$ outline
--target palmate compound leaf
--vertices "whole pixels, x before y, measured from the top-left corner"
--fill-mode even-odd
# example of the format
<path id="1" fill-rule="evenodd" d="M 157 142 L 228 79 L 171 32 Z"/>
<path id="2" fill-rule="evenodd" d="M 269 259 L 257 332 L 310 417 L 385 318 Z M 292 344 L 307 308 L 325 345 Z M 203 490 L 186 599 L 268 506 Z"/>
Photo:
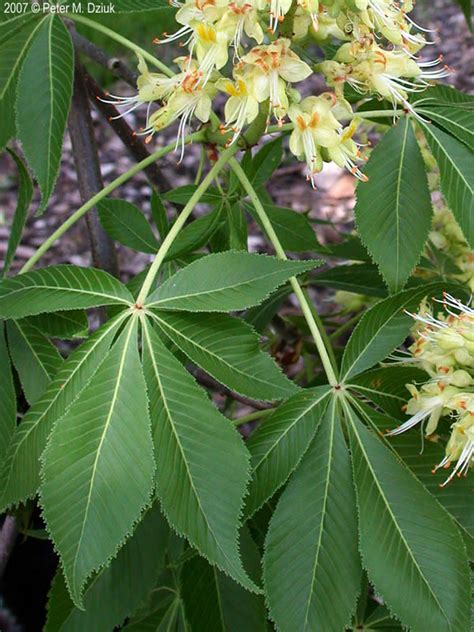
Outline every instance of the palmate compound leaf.
<path id="1" fill-rule="evenodd" d="M 266 540 L 264 560 L 264 580 L 270 614 L 281 632 L 312 632 L 316 630 L 339 632 L 348 624 L 355 607 L 361 581 L 361 567 L 357 544 L 357 515 L 349 456 L 340 424 L 337 401 L 334 397 L 315 437 L 280 499 L 271 521 Z"/>
<path id="2" fill-rule="evenodd" d="M 413 318 L 404 311 L 416 311 L 423 298 L 443 291 L 446 287 L 436 283 L 426 285 L 420 288 L 414 288 L 400 292 L 381 301 L 366 312 L 354 330 L 345 349 L 342 361 L 341 373 L 345 382 L 348 378 L 359 374 L 385 358 L 391 352 L 407 337 Z"/>
<path id="3" fill-rule="evenodd" d="M 6 343 L 4 327 L 3 323 L 0 323 L 0 461 L 3 462 L 4 457 L 16 426 L 16 397 L 11 366 L 10 359 Z"/>
<path id="4" fill-rule="evenodd" d="M 145 304 L 147 308 L 200 312 L 224 312 L 242 310 L 262 302 L 271 292 L 294 276 L 319 266 L 320 261 L 284 261 L 271 256 L 252 254 L 241 251 L 229 251 L 206 256 L 182 269 L 166 281 L 148 297 Z"/>
<path id="5" fill-rule="evenodd" d="M 410 117 L 403 117 L 395 128 L 391 129 L 373 151 L 365 171 L 370 180 L 366 183 L 360 183 L 357 189 L 357 202 L 355 210 L 356 221 L 360 237 L 380 269 L 391 293 L 401 290 L 419 260 L 431 226 L 432 208 L 431 199 L 423 159 L 414 134 Z"/>
<path id="6" fill-rule="evenodd" d="M 29 48 L 19 75 L 16 106 L 18 135 L 26 158 L 37 178 L 42 194 L 42 200 L 40 210 L 44 209 L 51 194 L 57 177 L 61 156 L 64 132 L 71 100 L 74 68 L 74 54 L 73 45 L 68 31 L 59 16 L 49 15 L 40 25 Z"/>
<path id="7" fill-rule="evenodd" d="M 229 388 L 245 396 L 258 400 L 272 400 L 283 399 L 298 391 L 298 387 L 287 378 L 269 355 L 260 350 L 257 336 L 252 328 L 243 321 L 225 314 L 214 313 L 205 315 L 182 312 L 155 311 L 153 316 L 161 331 L 197 365 Z"/>
<path id="8" fill-rule="evenodd" d="M 298 465 L 302 457 L 315 434 L 328 405 L 331 386 L 322 386 L 301 391 L 281 404 L 248 439 L 247 444 L 251 459 L 252 477 L 245 507 L 246 518 L 253 515 L 285 482 Z"/>
<path id="9" fill-rule="evenodd" d="M 249 475 L 248 455 L 242 440 L 229 421 L 221 415 L 179 362 L 165 347 L 149 322 L 145 321 L 143 329 L 144 359 L 144 370 L 148 390 L 157 464 L 156 480 L 157 490 L 165 515 L 176 532 L 185 536 L 202 555 L 250 591 L 258 590 L 243 568 L 238 549 L 238 533 L 242 503 Z"/>
<path id="10" fill-rule="evenodd" d="M 13 363 L 17 371 L 25 397 L 30 405 L 34 404 L 43 393 L 53 377 L 61 366 L 63 360 L 56 347 L 37 329 L 25 320 L 7 322 L 7 330 L 10 353 Z"/>
<path id="11" fill-rule="evenodd" d="M 153 489 L 154 459 L 150 422 L 148 413 L 146 389 L 139 358 L 137 337 L 138 321 L 136 317 L 132 317 L 92 379 L 54 428 L 42 458 L 43 462 L 40 498 L 47 526 L 60 557 L 68 589 L 76 606 L 82 608 L 84 584 L 88 577 L 110 559 L 131 533 L 143 510 L 148 503 Z"/>
<path id="12" fill-rule="evenodd" d="M 121 624 L 140 604 L 154 587 L 158 576 L 164 564 L 169 528 L 159 508 L 159 504 L 155 503 L 145 514 L 132 535 L 118 552 L 117 556 L 110 565 L 102 569 L 93 577 L 84 594 L 84 611 L 75 607 L 69 596 L 62 572 L 58 570 L 51 588 L 48 605 L 48 617 L 44 632 L 109 632 Z"/>
<path id="13" fill-rule="evenodd" d="M 129 305 L 133 304 L 133 297 L 127 288 L 119 281 L 106 272 L 92 268 L 83 268 L 71 265 L 56 265 L 23 274 L 0 281 L 0 318 L 8 319 L 12 317 L 16 319 L 45 312 L 51 312 L 116 304 Z"/>
<path id="14" fill-rule="evenodd" d="M 352 409 L 346 407 L 359 516 L 360 549 L 364 566 L 367 570 L 370 580 L 389 608 L 412 632 L 425 632 L 430 629 L 439 632 L 469 632 L 470 604 L 469 573 L 466 555 L 462 540 L 454 523 L 446 512 L 395 455 L 371 432 L 364 427 Z"/>
<path id="15" fill-rule="evenodd" d="M 13 434 L 0 473 L 0 511 L 36 495 L 40 482 L 40 457 L 46 445 L 49 434 L 55 422 L 62 417 L 87 384 L 103 360 L 124 317 L 123 315 L 108 322 L 96 332 L 70 355 L 44 393 L 40 398 L 27 412 Z"/>

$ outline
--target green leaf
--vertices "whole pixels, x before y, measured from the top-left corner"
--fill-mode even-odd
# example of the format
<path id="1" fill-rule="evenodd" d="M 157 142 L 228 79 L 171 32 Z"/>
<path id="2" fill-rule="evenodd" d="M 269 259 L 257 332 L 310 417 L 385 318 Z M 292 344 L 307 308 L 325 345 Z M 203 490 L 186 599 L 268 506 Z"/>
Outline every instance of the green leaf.
<path id="1" fill-rule="evenodd" d="M 362 628 L 354 628 L 354 630 L 360 629 L 374 631 L 381 630 L 385 630 L 385 632 L 403 632 L 402 626 L 390 615 L 390 611 L 384 606 L 377 606 L 365 620 L 364 620 Z"/>
<path id="2" fill-rule="evenodd" d="M 282 632 L 326 630 L 343 630 L 349 622 L 360 589 L 361 567 L 357 544 L 357 515 L 349 455 L 340 425 L 337 402 L 334 398 L 315 438 L 280 499 L 271 521 L 265 545 L 264 568 L 264 580 L 271 617 Z"/>
<path id="3" fill-rule="evenodd" d="M 129 305 L 133 303 L 133 296 L 122 283 L 104 271 L 70 265 L 57 265 L 30 272 L 0 281 L 0 318 L 20 318 L 45 312 L 51 312 L 116 304 L 122 304 Z"/>
<path id="4" fill-rule="evenodd" d="M 248 457 L 244 444 L 231 423 L 221 415 L 174 356 L 168 351 L 147 321 L 144 327 L 144 368 L 149 397 L 157 464 L 156 484 L 163 510 L 171 525 L 180 535 L 184 535 L 200 553 L 246 588 L 255 591 L 255 586 L 242 567 L 237 542 L 241 507 L 249 474 Z"/>
<path id="5" fill-rule="evenodd" d="M 68 31 L 58 16 L 50 15 L 40 25 L 28 51 L 19 76 L 17 103 L 17 120 L 18 136 L 28 162 L 37 177 L 42 194 L 40 211 L 44 209 L 54 187 L 60 164 L 64 132 L 70 105 L 74 70 L 73 47 Z"/>
<path id="6" fill-rule="evenodd" d="M 16 96 L 16 87 L 19 71 L 29 46 L 40 23 L 38 17 L 31 14 L 22 14 L 0 24 L 0 119 L 2 123 L 0 127 L 0 151 L 15 133 L 15 112 L 14 107 Z"/>
<path id="7" fill-rule="evenodd" d="M 3 323 L 0 323 L 0 462 L 3 462 L 10 441 L 16 427 L 16 395 L 13 380 L 11 365 L 6 343 L 4 327 Z"/>
<path id="8" fill-rule="evenodd" d="M 428 118 L 438 126 L 457 138 L 471 149 L 474 147 L 474 118 L 472 110 L 461 107 L 426 105 L 422 108 L 417 107 L 417 112 L 423 116 Z"/>
<path id="9" fill-rule="evenodd" d="M 260 350 L 257 336 L 251 327 L 242 320 L 223 314 L 199 314 L 172 312 L 157 312 L 154 316 L 155 321 L 166 336 L 197 365 L 229 388 L 245 396 L 258 400 L 275 400 L 287 397 L 299 389 L 287 378 L 269 355 Z"/>
<path id="10" fill-rule="evenodd" d="M 388 446 L 393 447 L 411 470 L 430 492 L 446 509 L 466 533 L 467 537 L 474 537 L 474 512 L 472 508 L 472 483 L 468 477 L 460 477 L 451 485 L 440 487 L 447 476 L 446 469 L 438 470 L 433 476 L 433 467 L 441 462 L 445 455 L 445 447 L 441 441 L 426 440 L 419 432 L 411 431 L 387 439 Z M 400 424 L 400 420 L 389 418 L 365 404 L 358 401 L 357 405 L 362 415 L 382 433 L 392 430 Z M 442 421 L 440 428 L 444 425 Z"/>
<path id="11" fill-rule="evenodd" d="M 405 384 L 413 384 L 426 382 L 429 378 L 428 374 L 420 368 L 401 364 L 394 364 L 381 368 L 376 368 L 356 376 L 350 380 L 351 384 L 347 388 L 351 388 L 360 393 L 365 398 L 369 399 L 387 413 L 396 418 L 400 418 L 404 417 L 403 409 L 410 396 Z"/>
<path id="12" fill-rule="evenodd" d="M 247 441 L 247 447 L 251 456 L 252 478 L 246 502 L 245 511 L 246 518 L 253 515 L 286 481 L 296 468 L 314 436 L 327 407 L 331 390 L 329 386 L 322 386 L 312 389 L 307 389 L 295 395 L 283 403 L 267 417 Z"/>
<path id="13" fill-rule="evenodd" d="M 366 249 L 357 235 L 350 235 L 345 241 L 335 244 L 329 245 L 326 247 L 329 256 L 340 258 L 351 261 L 370 262 L 370 257 Z"/>
<path id="14" fill-rule="evenodd" d="M 455 105 L 458 107 L 469 109 L 474 109 L 474 96 L 465 92 L 460 91 L 449 85 L 438 83 L 420 93 L 414 94 L 412 99 L 418 109 L 419 104 L 425 105 L 427 104 L 434 105 Z"/>
<path id="15" fill-rule="evenodd" d="M 366 183 L 360 183 L 357 189 L 357 199 L 355 214 L 359 235 L 376 263 L 379 267 L 391 293 L 401 290 L 419 260 L 431 226 L 432 209 L 431 200 L 423 159 L 415 137 L 409 117 L 403 117 L 395 128 L 391 129 L 378 144 L 371 155 L 365 173 L 370 181 Z"/>
<path id="16" fill-rule="evenodd" d="M 401 344 L 408 334 L 413 318 L 404 311 L 415 311 L 424 297 L 445 289 L 436 283 L 422 287 L 406 290 L 381 301 L 367 311 L 357 325 L 348 342 L 343 355 L 341 372 L 345 380 L 370 368 L 379 361 L 383 360 L 391 351 Z"/>
<path id="17" fill-rule="evenodd" d="M 184 603 L 178 592 L 174 589 L 170 589 L 166 586 L 161 588 L 155 597 L 155 604 L 148 614 L 132 619 L 128 625 L 123 628 L 126 632 L 188 632 L 189 628 L 185 616 Z"/>
<path id="18" fill-rule="evenodd" d="M 22 234 L 33 193 L 33 185 L 28 172 L 21 158 L 12 151 L 7 150 L 15 162 L 18 170 L 18 195 L 16 208 L 11 227 L 7 250 L 4 263 L 3 271 L 3 275 L 7 274 L 10 268 L 16 250 L 21 240 Z"/>
<path id="19" fill-rule="evenodd" d="M 30 405 L 34 404 L 43 393 L 61 365 L 63 360 L 58 351 L 40 331 L 25 321 L 9 321 L 7 325 L 8 341 L 12 360 L 19 377 L 26 399 Z"/>
<path id="20" fill-rule="evenodd" d="M 164 199 L 177 204 L 185 205 L 198 188 L 198 185 L 190 184 L 174 188 L 162 195 Z M 200 198 L 200 203 L 220 203 L 222 200 L 222 196 L 216 188 L 210 187 L 206 191 Z"/>
<path id="21" fill-rule="evenodd" d="M 207 632 L 211 631 L 232 632 L 267 632 L 265 607 L 263 597 L 248 592 L 231 579 L 211 565 L 203 558 L 196 556 L 184 565 L 182 576 L 183 585 L 182 592 L 185 605 L 186 618 L 193 632 Z M 260 571 L 260 561 L 257 549 L 247 531 L 243 529 L 242 536 L 242 554 L 245 561 L 249 559 L 255 569 Z"/>
<path id="22" fill-rule="evenodd" d="M 436 630 L 440 632 L 469 632 L 469 573 L 464 547 L 458 531 L 449 516 L 423 486 L 381 442 L 361 424 L 352 411 L 348 411 L 351 448 L 359 514 L 360 547 L 364 565 L 375 588 L 392 612 L 413 632 Z"/>
<path id="23" fill-rule="evenodd" d="M 220 205 L 212 212 L 200 217 L 192 222 L 181 231 L 173 243 L 168 252 L 165 261 L 169 261 L 193 252 L 206 244 L 218 228 L 221 221 L 222 205 Z"/>
<path id="24" fill-rule="evenodd" d="M 159 247 L 159 244 L 153 233 L 147 220 L 141 211 L 133 204 L 125 200 L 113 199 L 107 199 L 101 201 L 97 206 L 101 223 L 105 230 L 113 239 L 126 246 L 140 252 L 155 254 Z"/>
<path id="25" fill-rule="evenodd" d="M 303 214 L 291 209 L 264 204 L 264 208 L 279 239 L 284 250 L 295 252 L 307 252 L 324 250 L 317 240 L 316 235 L 307 217 Z M 247 204 L 246 207 L 257 222 L 261 225 L 258 214 L 254 210 L 253 205 Z"/>
<path id="26" fill-rule="evenodd" d="M 350 265 L 343 265 L 330 268 L 311 277 L 311 285 L 327 287 L 370 296 L 383 297 L 387 297 L 387 291 L 376 265 L 364 263 Z"/>
<path id="27" fill-rule="evenodd" d="M 229 251 L 204 257 L 182 269 L 164 283 L 148 297 L 146 304 L 148 308 L 175 310 L 212 312 L 217 311 L 225 312 L 241 310 L 260 303 L 274 290 L 295 275 L 302 273 L 319 265 L 319 261 L 283 261 L 273 257 L 248 253 L 240 251 Z"/>
<path id="28" fill-rule="evenodd" d="M 244 318 L 257 332 L 262 333 L 273 318 L 277 313 L 282 305 L 291 293 L 291 289 L 289 286 L 285 286 L 278 289 L 268 298 L 261 304 L 250 309 L 245 313 Z"/>
<path id="29" fill-rule="evenodd" d="M 28 322 L 46 335 L 50 337 L 62 339 L 72 339 L 78 337 L 86 337 L 87 335 L 89 326 L 86 312 L 82 310 L 72 310 L 49 314 L 39 314 L 28 318 Z"/>
<path id="30" fill-rule="evenodd" d="M 467 241 L 474 249 L 474 154 L 456 139 L 432 125 L 422 124 L 423 130 L 429 146 L 438 164 L 441 182 L 441 191 L 462 230 Z"/>
<path id="31" fill-rule="evenodd" d="M 39 473 L 40 469 L 39 459 L 45 447 L 50 432 L 55 422 L 65 414 L 74 401 L 83 390 L 103 360 L 111 344 L 118 327 L 124 321 L 122 316 L 107 323 L 72 353 L 62 366 L 42 397 L 29 409 L 14 433 L 3 464 L 0 476 L 0 487 L 1 491 L 0 504 L 1 509 L 23 502 L 35 495 L 40 483 Z"/>
<path id="32" fill-rule="evenodd" d="M 169 224 L 166 210 L 160 195 L 154 190 L 152 193 L 150 204 L 152 217 L 158 230 L 160 236 L 162 240 L 165 238 L 169 231 Z"/>
<path id="33" fill-rule="evenodd" d="M 453 87 L 448 85 L 438 83 L 432 86 L 420 93 L 413 95 L 413 102 L 416 106 L 417 111 L 420 105 L 424 108 L 428 103 L 430 107 L 432 106 L 445 106 L 443 105 L 455 106 L 458 108 L 474 110 L 474 96 L 462 91 L 457 90 Z"/>
<path id="34" fill-rule="evenodd" d="M 283 151 L 282 145 L 283 141 L 283 137 L 278 137 L 272 141 L 265 143 L 262 147 L 252 159 L 250 166 L 246 170 L 248 176 L 254 188 L 257 188 L 263 184 L 265 184 L 275 170 L 279 165 L 282 159 Z"/>
<path id="35" fill-rule="evenodd" d="M 49 597 L 47 622 L 43 632 L 84 632 L 88 630 L 96 632 L 109 632 L 118 626 L 134 611 L 153 588 L 164 561 L 168 531 L 168 527 L 159 509 L 159 505 L 155 503 L 153 507 L 147 511 L 133 534 L 120 550 L 110 565 L 97 573 L 88 586 L 84 595 L 85 611 L 75 607 L 69 596 L 62 572 L 59 570 L 53 582 Z"/>
<path id="36" fill-rule="evenodd" d="M 42 484 L 40 494 L 44 517 L 56 548 L 59 553 L 69 591 L 76 606 L 82 608 L 84 583 L 92 572 L 108 562 L 131 533 L 145 506 L 149 503 L 153 485 L 154 464 L 152 438 L 147 406 L 147 396 L 139 358 L 137 339 L 137 319 L 133 318 L 124 330 L 91 380 L 68 410 L 68 414 L 55 425 L 43 455 Z"/>

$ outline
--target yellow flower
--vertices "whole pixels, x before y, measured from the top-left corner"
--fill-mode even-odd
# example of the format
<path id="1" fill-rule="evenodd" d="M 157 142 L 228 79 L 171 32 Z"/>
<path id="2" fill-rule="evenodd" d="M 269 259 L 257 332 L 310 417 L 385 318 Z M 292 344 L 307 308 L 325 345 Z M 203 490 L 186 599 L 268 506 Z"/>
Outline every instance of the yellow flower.
<path id="1" fill-rule="evenodd" d="M 239 67 L 252 83 L 255 97 L 261 103 L 269 98 L 271 108 L 274 114 L 279 121 L 286 115 L 289 105 L 288 97 L 286 92 L 287 82 L 295 83 L 303 80 L 311 74 L 311 68 L 296 55 L 290 48 L 290 40 L 281 37 L 271 44 L 266 46 L 255 47 L 243 57 Z"/>
<path id="2" fill-rule="evenodd" d="M 246 81 L 242 76 L 238 76 L 234 82 L 228 79 L 221 79 L 216 82 L 216 87 L 229 95 L 225 107 L 225 116 L 226 126 L 233 130 L 234 134 L 231 142 L 235 141 L 241 132 L 244 125 L 251 123 L 257 117 L 259 110 L 259 103 L 254 94 L 251 86 L 247 85 Z"/>
<path id="3" fill-rule="evenodd" d="M 244 34 L 248 37 L 255 40 L 260 45 L 264 38 L 264 33 L 259 21 L 257 10 L 252 4 L 243 0 L 239 0 L 236 2 L 231 2 L 228 6 L 227 10 L 219 22 L 218 29 L 226 32 L 235 49 L 236 55 L 239 59 L 239 50 L 242 44 L 242 39 Z"/>
<path id="4" fill-rule="evenodd" d="M 408 94 L 423 91 L 432 80 L 441 78 L 449 75 L 452 71 L 446 66 L 432 70 L 442 61 L 441 57 L 431 61 L 417 62 L 410 53 L 404 50 L 383 50 L 371 36 L 355 42 L 343 44 L 336 53 L 334 60 L 327 62 L 323 62 L 320 66 L 328 81 L 332 85 L 339 84 L 339 91 L 341 83 L 346 81 L 357 91 L 363 94 L 368 92 L 376 93 L 392 102 L 394 107 L 400 104 L 418 117 L 408 99 Z"/>
<path id="5" fill-rule="evenodd" d="M 166 99 L 182 81 L 183 75 L 179 74 L 175 75 L 171 78 L 164 74 L 160 73 L 153 73 L 149 71 L 146 63 L 142 55 L 137 52 L 139 77 L 137 79 L 137 87 L 138 91 L 135 95 L 129 96 L 119 96 L 108 93 L 108 99 L 101 99 L 105 102 L 120 107 L 127 108 L 120 115 L 113 118 L 120 118 L 133 111 L 139 106 L 144 103 L 150 104 L 154 101 Z"/>
<path id="6" fill-rule="evenodd" d="M 204 85 L 200 84 L 200 74 L 196 71 L 187 74 L 185 78 L 172 94 L 166 104 L 151 115 L 148 120 L 146 128 L 139 133 L 146 136 L 146 142 L 150 142 L 153 134 L 166 127 L 176 120 L 180 119 L 176 143 L 176 149 L 181 143 L 181 161 L 184 150 L 184 139 L 188 123 L 194 116 L 204 123 L 208 122 L 212 108 L 212 100 L 216 93 L 216 89 L 212 84 Z"/>
<path id="7" fill-rule="evenodd" d="M 386 434 L 389 436 L 395 436 L 404 432 L 419 424 L 423 424 L 427 421 L 425 432 L 427 436 L 433 434 L 437 428 L 441 416 L 449 412 L 448 403 L 451 398 L 457 394 L 457 389 L 451 386 L 447 386 L 443 381 L 425 383 L 419 391 L 413 384 L 407 384 L 406 387 L 412 396 L 407 405 L 406 411 L 411 417 L 397 428 Z"/>
<path id="8" fill-rule="evenodd" d="M 453 402 L 453 409 L 459 414 L 459 418 L 451 427 L 451 436 L 446 447 L 446 454 L 443 460 L 434 468 L 433 472 L 435 472 L 440 468 L 449 468 L 454 461 L 456 463 L 451 473 L 446 480 L 441 486 L 443 487 L 452 480 L 454 476 L 466 476 L 470 468 L 474 466 L 474 395 L 470 393 L 464 393 L 457 396 Z"/>
<path id="9" fill-rule="evenodd" d="M 360 153 L 356 144 L 351 138 L 356 128 L 354 123 L 345 130 L 334 114 L 334 108 L 338 105 L 334 95 L 328 94 L 317 97 L 307 97 L 299 104 L 291 105 L 288 115 L 294 125 L 289 144 L 291 152 L 298 157 L 304 157 L 307 165 L 307 176 L 315 187 L 315 175 L 321 170 L 323 159 L 336 162 L 339 166 L 346 168 L 362 180 L 366 179 L 354 162 L 358 157 Z"/>
<path id="10" fill-rule="evenodd" d="M 190 54 L 192 55 L 195 49 L 197 59 L 199 63 L 199 72 L 202 78 L 203 83 L 206 84 L 214 70 L 219 70 L 228 62 L 228 47 L 229 43 L 227 34 L 223 31 L 216 28 L 212 25 L 204 23 L 197 23 L 194 27 L 194 38 L 191 45 Z"/>

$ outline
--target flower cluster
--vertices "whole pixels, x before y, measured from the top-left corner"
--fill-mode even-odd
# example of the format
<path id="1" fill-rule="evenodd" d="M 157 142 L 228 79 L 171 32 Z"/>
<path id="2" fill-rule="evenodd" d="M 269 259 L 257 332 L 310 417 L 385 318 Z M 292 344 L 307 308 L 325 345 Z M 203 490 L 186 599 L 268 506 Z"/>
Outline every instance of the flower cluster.
<path id="1" fill-rule="evenodd" d="M 430 375 L 430 380 L 419 388 L 410 384 L 406 385 L 412 396 L 407 405 L 406 412 L 410 415 L 410 419 L 388 434 L 392 436 L 397 435 L 419 424 L 426 424 L 425 435 L 431 435 L 436 431 L 441 417 L 449 415 L 453 422 L 451 426 L 451 436 L 446 447 L 446 456 L 434 470 L 456 463 L 445 484 L 456 475 L 466 474 L 471 466 L 474 466 L 474 310 L 449 295 L 445 295 L 443 302 L 445 311 L 435 317 L 425 304 L 415 317 L 417 322 L 414 332 L 414 342 L 409 351 L 409 357 L 403 361 L 417 364 Z"/>
<path id="2" fill-rule="evenodd" d="M 139 61 L 138 93 L 130 97 L 112 97 L 113 103 L 125 106 L 127 113 L 142 103 L 148 103 L 147 125 L 142 132 L 149 141 L 155 133 L 179 119 L 177 144 L 182 146 L 188 123 L 195 118 L 202 123 L 207 123 L 212 115 L 213 98 L 220 92 L 228 95 L 222 132 L 230 135 L 229 142 L 235 142 L 246 127 L 267 110 L 279 126 L 287 117 L 293 126 L 290 144 L 291 152 L 306 162 L 308 179 L 313 183 L 324 162 L 333 161 L 359 178 L 365 179 L 357 165 L 361 153 L 353 137 L 356 128 L 353 110 L 343 94 L 346 84 L 360 93 L 390 100 L 394 106 L 413 111 L 408 99 L 408 94 L 424 89 L 432 80 L 447 75 L 449 68 L 434 69 L 441 59 L 421 63 L 415 55 L 427 42 L 421 31 L 409 16 L 413 0 L 325 0 L 323 5 L 317 0 L 183 0 L 171 0 L 178 9 L 175 19 L 180 26 L 173 35 L 165 34 L 155 42 L 161 44 L 178 40 L 188 48 L 188 54 L 175 60 L 179 70 L 174 76 L 149 71 L 142 57 Z M 331 43 L 339 39 L 339 47 L 333 59 L 311 66 L 301 58 L 301 51 L 308 42 Z M 294 86 L 311 76 L 315 69 L 323 73 L 332 92 L 303 99 Z M 160 105 L 152 114 L 150 105 L 155 102 Z M 342 120 L 353 121 L 346 128 Z"/>

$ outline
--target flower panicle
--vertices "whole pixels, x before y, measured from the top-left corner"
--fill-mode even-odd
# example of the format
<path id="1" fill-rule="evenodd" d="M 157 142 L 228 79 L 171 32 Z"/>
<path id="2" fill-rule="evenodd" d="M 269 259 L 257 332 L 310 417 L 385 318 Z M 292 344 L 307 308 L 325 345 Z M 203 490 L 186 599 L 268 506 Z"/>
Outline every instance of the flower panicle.
<path id="1" fill-rule="evenodd" d="M 395 429 L 388 432 L 386 436 L 397 436 L 420 424 L 429 438 L 437 431 L 441 418 L 446 417 L 451 421 L 450 430 L 450 437 L 446 445 L 445 456 L 432 472 L 455 465 L 442 487 L 456 476 L 465 476 L 474 465 L 474 310 L 470 304 L 465 304 L 450 294 L 444 293 L 442 300 L 434 299 L 434 304 L 442 305 L 443 311 L 435 315 L 432 308 L 424 302 L 417 314 L 410 314 L 414 319 L 416 324 L 413 330 L 414 341 L 410 348 L 408 357 L 401 355 L 400 362 L 416 363 L 429 374 L 430 379 L 418 388 L 412 384 L 405 385 L 412 396 L 404 410 L 411 417 Z"/>
<path id="2" fill-rule="evenodd" d="M 178 121 L 177 146 L 183 150 L 183 135 L 193 120 L 206 124 L 212 112 L 214 96 L 219 92 L 226 94 L 224 131 L 232 133 L 229 143 L 235 143 L 244 129 L 256 119 L 264 104 L 268 101 L 270 117 L 279 125 L 289 119 L 293 125 L 289 150 L 306 164 L 306 175 L 312 186 L 316 187 L 316 177 L 326 162 L 334 162 L 362 181 L 368 180 L 360 166 L 364 160 L 360 147 L 354 139 L 356 124 L 343 127 L 341 120 L 354 120 L 354 112 L 344 96 L 344 87 L 348 85 L 362 95 L 373 95 L 391 102 L 395 111 L 400 107 L 413 116 L 420 117 L 410 100 L 410 95 L 423 91 L 433 82 L 452 73 L 441 57 L 431 60 L 421 60 L 418 53 L 426 44 L 430 32 L 417 24 L 409 15 L 413 7 L 413 0 L 327 0 L 323 3 L 315 0 L 169 0 L 176 9 L 176 30 L 173 34 L 164 33 L 153 41 L 159 46 L 179 41 L 188 53 L 176 61 L 180 70 L 172 77 L 159 73 L 150 72 L 143 58 L 139 55 L 137 93 L 128 97 L 110 96 L 109 101 L 123 110 L 120 116 L 127 116 L 143 103 L 147 106 L 145 127 L 141 132 L 149 143 L 156 132 Z M 335 38 L 341 43 L 333 59 L 317 65 L 332 90 L 330 98 L 325 95 L 302 97 L 294 86 L 311 76 L 315 70 L 294 49 L 294 44 L 312 39 L 321 44 L 330 43 Z"/>

